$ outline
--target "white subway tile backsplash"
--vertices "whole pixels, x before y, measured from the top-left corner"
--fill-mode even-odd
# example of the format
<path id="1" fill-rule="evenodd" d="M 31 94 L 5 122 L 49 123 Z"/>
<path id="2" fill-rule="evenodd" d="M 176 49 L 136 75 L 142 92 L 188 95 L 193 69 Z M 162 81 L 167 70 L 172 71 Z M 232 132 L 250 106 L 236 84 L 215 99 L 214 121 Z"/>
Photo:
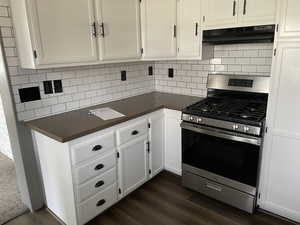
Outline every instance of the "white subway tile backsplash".
<path id="1" fill-rule="evenodd" d="M 175 87 L 175 82 L 171 82 L 167 75 L 167 68 L 174 66 L 172 62 L 155 62 L 155 86 L 158 91 L 182 94 L 182 93 L 198 96 L 206 96 L 206 91 L 207 77 L 209 73 L 213 72 L 230 74 L 245 75 L 270 76 L 270 72 L 272 60 L 272 52 L 273 44 L 236 44 L 234 45 L 216 45 L 214 53 L 215 58 L 210 60 L 194 61 L 177 61 L 176 72 L 173 80 L 177 82 Z"/>

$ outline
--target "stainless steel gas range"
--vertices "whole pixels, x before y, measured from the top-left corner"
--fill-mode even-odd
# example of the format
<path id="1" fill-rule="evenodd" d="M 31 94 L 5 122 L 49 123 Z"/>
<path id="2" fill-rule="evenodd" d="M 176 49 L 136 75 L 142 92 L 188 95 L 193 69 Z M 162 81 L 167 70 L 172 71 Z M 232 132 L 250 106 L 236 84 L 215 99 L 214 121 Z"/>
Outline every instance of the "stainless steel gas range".
<path id="1" fill-rule="evenodd" d="M 215 74 L 209 75 L 207 84 L 208 90 L 208 97 L 205 99 L 190 106 L 183 110 L 182 119 L 182 153 L 183 185 L 199 192 L 243 210 L 252 213 L 256 205 L 257 189 L 263 138 L 264 126 L 269 88 L 269 77 L 259 77 Z"/>

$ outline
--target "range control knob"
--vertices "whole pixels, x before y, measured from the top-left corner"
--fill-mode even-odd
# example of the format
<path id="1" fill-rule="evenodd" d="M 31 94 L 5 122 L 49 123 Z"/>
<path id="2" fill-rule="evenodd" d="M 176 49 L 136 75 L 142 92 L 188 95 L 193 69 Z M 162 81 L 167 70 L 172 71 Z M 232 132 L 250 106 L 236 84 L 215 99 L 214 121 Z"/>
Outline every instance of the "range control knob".
<path id="1" fill-rule="evenodd" d="M 245 133 L 249 132 L 250 128 L 246 126 L 244 128 L 244 132 L 247 132 Z"/>
<path id="2" fill-rule="evenodd" d="M 237 130 L 239 127 L 239 125 L 235 124 L 233 126 L 233 130 Z"/>

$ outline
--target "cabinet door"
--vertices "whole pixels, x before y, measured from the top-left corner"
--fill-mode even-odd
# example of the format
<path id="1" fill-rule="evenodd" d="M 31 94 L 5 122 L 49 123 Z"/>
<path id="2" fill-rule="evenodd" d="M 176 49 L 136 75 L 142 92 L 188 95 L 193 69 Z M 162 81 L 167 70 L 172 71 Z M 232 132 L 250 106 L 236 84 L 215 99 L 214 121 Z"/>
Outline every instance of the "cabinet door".
<path id="1" fill-rule="evenodd" d="M 140 5 L 139 0 L 96 0 L 97 20 L 99 24 L 99 33 L 100 46 L 101 58 L 105 60 L 139 59 L 141 55 L 140 38 Z"/>
<path id="2" fill-rule="evenodd" d="M 300 199 L 299 195 L 300 179 L 300 122 L 299 118 L 300 112 L 299 100 L 300 92 L 300 78 L 299 80 L 300 68 L 299 62 L 300 54 L 300 43 L 279 43 L 278 48 L 278 52 L 273 75 L 273 81 L 272 90 L 269 102 L 267 119 L 267 123 L 269 127 L 268 132 L 265 137 L 265 142 L 263 154 L 262 169 L 261 186 L 260 190 L 261 194 L 260 204 L 264 209 L 299 222 L 300 222 Z"/>
<path id="3" fill-rule="evenodd" d="M 177 53 L 176 41 L 177 31 L 176 25 L 177 19 L 176 11 L 177 9 L 177 0 L 142 0 L 142 35 L 144 52 L 143 57 L 146 58 L 175 58 Z"/>
<path id="4" fill-rule="evenodd" d="M 183 58 L 188 57 L 186 58 L 192 57 L 199 58 L 200 60 L 201 52 L 202 32 L 200 24 L 201 18 L 201 1 L 197 0 L 180 0 L 178 3 L 178 56 Z"/>
<path id="5" fill-rule="evenodd" d="M 180 125 L 181 121 L 181 112 L 177 111 L 170 110 L 166 110 L 165 125 L 165 169 L 174 173 L 181 175 L 182 169 L 182 158 L 181 133 L 181 129 Z"/>
<path id="6" fill-rule="evenodd" d="M 300 19 L 300 15 L 299 11 L 300 7 L 300 1 L 298 0 L 283 0 L 281 1 L 280 10 L 280 30 L 279 37 L 300 37 L 300 22 L 299 24 Z"/>
<path id="7" fill-rule="evenodd" d="M 259 25 L 276 24 L 276 20 L 277 0 L 240 0 L 239 11 L 239 23 L 241 23 L 245 26 Z"/>
<path id="8" fill-rule="evenodd" d="M 95 62 L 98 60 L 98 52 L 96 44 L 96 40 L 93 34 L 94 12 L 93 14 L 94 7 L 91 0 L 82 1 L 84 0 L 75 1 L 71 0 L 53 0 L 49 1 L 43 0 L 30 0 L 32 12 L 31 10 L 33 20 L 32 29 L 32 34 L 34 38 L 37 54 L 36 65 L 65 64 Z"/>
<path id="9" fill-rule="evenodd" d="M 151 126 L 150 131 L 150 165 L 149 165 L 152 172 L 151 175 L 152 177 L 159 173 L 159 172 L 163 170 L 164 166 L 164 136 L 165 138 L 164 131 L 164 116 L 163 112 L 155 115 L 150 118 L 150 122 Z"/>
<path id="10" fill-rule="evenodd" d="M 202 5 L 203 19 L 203 23 L 204 29 L 210 29 L 223 28 L 232 27 L 236 26 L 237 22 L 238 14 L 238 7 L 239 1 L 237 0 L 204 0 L 202 1 L 203 7 Z"/>
<path id="11" fill-rule="evenodd" d="M 147 181 L 149 172 L 148 169 L 148 159 L 147 146 L 146 148 L 147 142 L 147 136 L 144 136 L 119 148 L 119 151 L 121 163 L 120 169 L 121 179 L 121 188 L 123 191 L 123 196 L 128 194 L 140 186 Z"/>

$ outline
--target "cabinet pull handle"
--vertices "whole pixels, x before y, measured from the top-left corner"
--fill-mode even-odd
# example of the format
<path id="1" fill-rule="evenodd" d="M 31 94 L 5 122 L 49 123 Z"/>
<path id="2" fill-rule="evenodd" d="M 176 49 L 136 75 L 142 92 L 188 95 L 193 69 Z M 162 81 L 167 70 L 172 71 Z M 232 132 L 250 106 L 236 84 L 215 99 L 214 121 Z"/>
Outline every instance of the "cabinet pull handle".
<path id="1" fill-rule="evenodd" d="M 97 145 L 93 147 L 92 151 L 98 151 L 102 149 L 102 146 L 101 145 Z"/>
<path id="2" fill-rule="evenodd" d="M 92 25 L 93 30 L 92 34 L 96 39 L 97 35 L 97 25 L 95 21 Z"/>
<path id="3" fill-rule="evenodd" d="M 134 132 L 133 130 L 131 134 L 133 135 L 137 135 L 139 132 L 136 130 L 134 130 Z"/>
<path id="4" fill-rule="evenodd" d="M 246 15 L 246 12 L 247 0 L 244 0 L 243 13 L 243 15 Z"/>
<path id="5" fill-rule="evenodd" d="M 104 165 L 102 164 L 98 164 L 95 168 L 95 170 L 100 170 L 104 168 Z"/>
<path id="6" fill-rule="evenodd" d="M 236 14 L 236 1 L 234 0 L 233 3 L 233 16 L 237 15 Z"/>
<path id="7" fill-rule="evenodd" d="M 96 205 L 98 207 L 103 206 L 101 205 L 105 204 L 106 200 L 105 202 L 105 199 L 101 199 L 103 200 L 99 200 Z"/>
<path id="8" fill-rule="evenodd" d="M 195 32 L 195 36 L 198 36 L 198 22 L 196 22 Z"/>
<path id="9" fill-rule="evenodd" d="M 95 184 L 95 188 L 98 188 L 104 185 L 104 181 L 100 180 L 102 181 L 100 181 Z"/>
<path id="10" fill-rule="evenodd" d="M 221 192 L 222 190 L 223 189 L 219 186 L 212 184 L 208 183 L 207 182 L 206 187 L 215 191 Z"/>
<path id="11" fill-rule="evenodd" d="M 175 39 L 177 36 L 177 27 L 178 26 L 174 25 L 174 34 L 173 35 Z"/>
<path id="12" fill-rule="evenodd" d="M 105 32 L 104 23 L 102 22 L 100 26 L 101 28 L 101 36 L 104 37 L 105 37 Z"/>

